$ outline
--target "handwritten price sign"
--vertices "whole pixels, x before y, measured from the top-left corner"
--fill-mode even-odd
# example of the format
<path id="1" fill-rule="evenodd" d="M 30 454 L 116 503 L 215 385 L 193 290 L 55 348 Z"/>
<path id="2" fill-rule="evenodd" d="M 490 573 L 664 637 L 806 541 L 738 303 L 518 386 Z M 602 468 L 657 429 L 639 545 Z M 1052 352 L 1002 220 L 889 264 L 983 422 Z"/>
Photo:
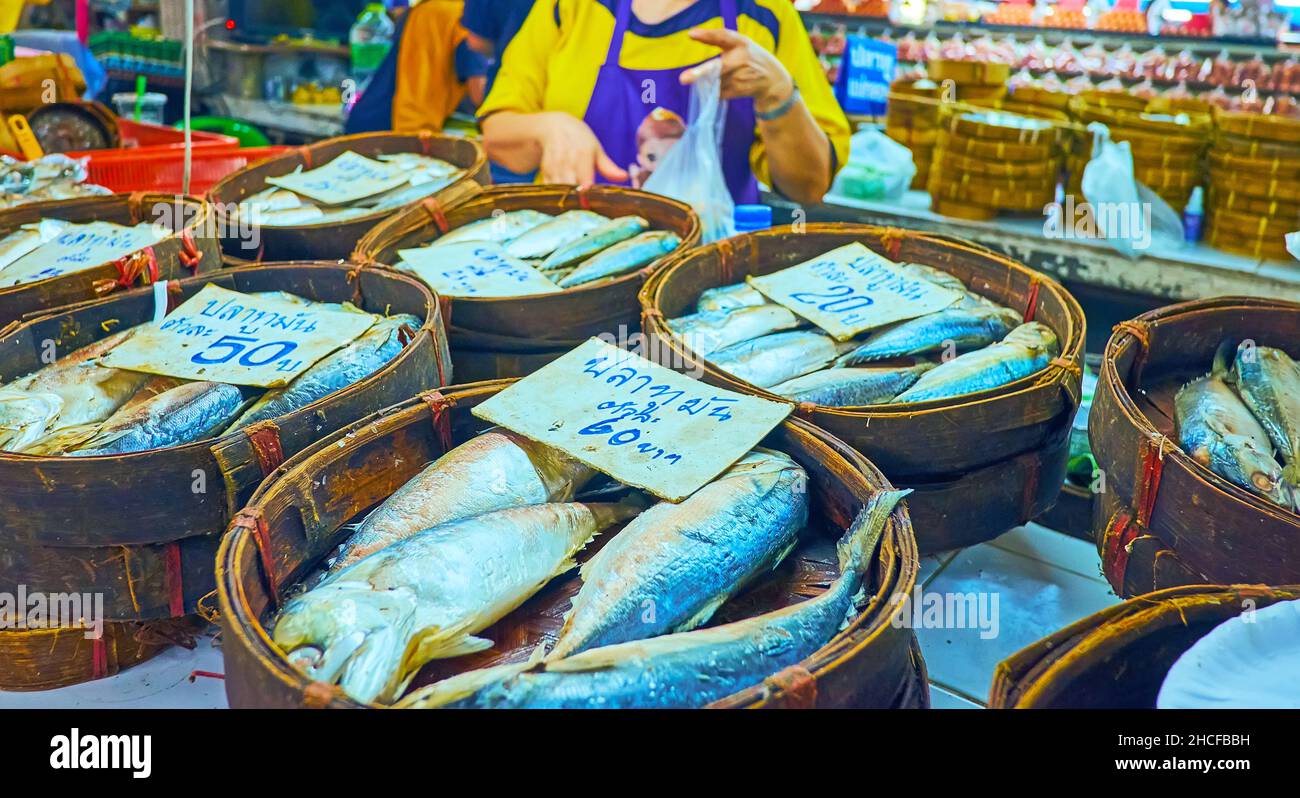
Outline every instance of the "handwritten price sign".
<path id="1" fill-rule="evenodd" d="M 209 284 L 157 324 L 147 325 L 102 360 L 107 366 L 186 379 L 205 380 L 270 388 L 283 386 L 324 357 L 360 336 L 374 324 L 376 317 L 367 313 L 345 311 L 316 305 L 297 304 L 273 297 L 246 295 Z"/>
<path id="2" fill-rule="evenodd" d="M 447 296 L 470 297 L 507 297 L 559 292 L 561 288 L 536 269 L 521 260 L 509 256 L 500 245 L 489 242 L 449 243 L 441 246 L 399 250 L 399 254 L 404 262 L 404 268 L 413 273 L 436 291 Z"/>
<path id="3" fill-rule="evenodd" d="M 91 269 L 157 243 L 162 237 L 158 228 L 146 223 L 128 227 L 108 222 L 97 221 L 86 224 L 69 226 L 51 240 L 39 246 L 4 269 L 0 277 L 0 287 L 6 287 Z"/>
<path id="4" fill-rule="evenodd" d="M 831 251 L 810 261 L 761 277 L 750 277 L 748 281 L 756 290 L 818 326 L 839 341 L 847 341 L 860 332 L 928 314 L 948 307 L 961 299 L 959 293 L 922 279 L 912 277 L 898 269 L 894 263 L 876 254 L 860 243 L 856 242 Z"/>
<path id="5" fill-rule="evenodd" d="M 335 205 L 353 202 L 399 187 L 409 182 L 410 176 L 395 164 L 372 160 L 348 150 L 320 168 L 267 179 L 268 184 L 287 189 L 326 205 Z"/>
<path id="6" fill-rule="evenodd" d="M 673 502 L 684 499 L 735 463 L 791 412 L 793 406 L 718 389 L 673 372 L 594 338 L 473 409 L 474 415 L 560 450 L 619 481 Z"/>

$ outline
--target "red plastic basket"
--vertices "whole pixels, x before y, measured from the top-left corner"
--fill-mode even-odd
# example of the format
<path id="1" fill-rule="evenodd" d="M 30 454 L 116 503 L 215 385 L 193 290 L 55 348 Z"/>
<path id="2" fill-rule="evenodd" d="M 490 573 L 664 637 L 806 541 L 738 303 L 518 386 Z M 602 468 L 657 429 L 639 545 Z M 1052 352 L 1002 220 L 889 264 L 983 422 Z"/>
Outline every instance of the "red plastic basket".
<path id="1" fill-rule="evenodd" d="M 149 191 L 163 193 L 180 193 L 182 189 L 184 153 L 183 148 L 179 150 L 101 150 L 90 155 L 88 182 L 103 186 L 115 192 Z M 193 149 L 190 194 L 201 195 L 226 176 L 248 165 L 293 149 L 285 146 L 247 147 L 206 147 Z"/>

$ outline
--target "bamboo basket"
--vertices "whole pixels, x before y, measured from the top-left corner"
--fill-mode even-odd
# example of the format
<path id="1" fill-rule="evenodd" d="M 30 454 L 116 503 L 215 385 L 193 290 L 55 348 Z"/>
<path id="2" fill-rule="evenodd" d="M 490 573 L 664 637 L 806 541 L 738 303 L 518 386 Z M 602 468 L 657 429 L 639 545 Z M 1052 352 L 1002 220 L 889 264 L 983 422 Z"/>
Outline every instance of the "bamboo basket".
<path id="1" fill-rule="evenodd" d="M 1094 496 L 1088 488 L 1066 481 L 1054 506 L 1033 520 L 1041 525 L 1083 540 L 1092 541 L 1092 531 Z"/>
<path id="2" fill-rule="evenodd" d="M 1188 380 L 1208 373 L 1217 346 L 1227 338 L 1256 340 L 1260 345 L 1279 346 L 1297 356 L 1295 332 L 1300 323 L 1300 303 L 1224 296 L 1161 308 L 1119 325 L 1107 345 L 1089 422 L 1092 451 L 1106 478 L 1106 490 L 1093 521 L 1105 575 L 1118 594 L 1126 597 L 1181 584 L 1300 583 L 1300 517 L 1214 474 L 1181 451 L 1174 438 L 1172 403 L 1175 393 Z"/>
<path id="3" fill-rule="evenodd" d="M 853 446 L 899 485 L 916 490 L 909 503 L 922 554 L 946 550 L 988 540 L 1046 511 L 1054 502 L 1065 480 L 1069 428 L 1079 404 L 1085 321 L 1079 304 L 1055 281 L 1011 259 L 969 243 L 939 235 L 861 225 L 809 224 L 797 235 L 788 227 L 740 236 L 698 248 L 674 259 L 642 290 L 643 324 L 651 353 L 664 365 L 695 375 L 712 384 L 778 401 L 790 401 L 726 374 L 689 350 L 664 322 L 691 311 L 701 291 L 787 268 L 856 240 L 895 261 L 924 263 L 955 274 L 973 290 L 1053 327 L 1061 341 L 1062 355 L 1042 372 L 996 390 L 943 401 L 836 409 L 805 403 L 797 407 L 798 414 Z"/>
<path id="4" fill-rule="evenodd" d="M 92 269 L 7 288 L 0 288 L 0 328 L 29 315 L 93 299 L 140 284 L 181 278 L 221 269 L 221 253 L 214 231 L 212 208 L 199 198 L 157 194 L 133 193 L 32 203 L 0 211 L 0 239 L 24 225 L 37 222 L 43 218 L 54 218 L 76 223 L 103 221 L 129 226 L 144 222 L 159 222 L 174 232 L 156 244 L 112 262 L 98 265 Z"/>
<path id="5" fill-rule="evenodd" d="M 442 298 L 444 318 L 448 322 L 453 364 L 459 382 L 526 376 L 591 337 L 607 333 L 623 340 L 639 329 L 636 293 L 664 258 L 637 271 L 615 279 L 550 294 L 511 298 Z M 584 190 L 555 185 L 492 187 L 452 208 L 418 206 L 384 221 L 358 242 L 353 261 L 389 265 L 400 261 L 399 250 L 428 244 L 443 233 L 496 213 L 532 209 L 554 214 L 581 208 L 612 216 L 636 214 L 647 218 L 652 228 L 670 230 L 683 239 L 679 251 L 694 246 L 700 239 L 699 217 L 687 205 L 668 198 L 628 188 L 599 186 Z"/>
<path id="6" fill-rule="evenodd" d="M 1005 83 L 1010 77 L 1011 69 L 1008 64 L 988 62 L 953 60 L 935 60 L 929 62 L 926 67 L 928 77 L 935 82 L 951 80 L 958 84 L 974 84 L 984 86 L 1001 86 L 1005 92 Z"/>
<path id="7" fill-rule="evenodd" d="M 416 153 L 439 158 L 466 171 L 462 177 L 436 194 L 433 198 L 445 205 L 453 204 L 477 188 L 490 182 L 488 163 L 482 147 L 475 141 L 462 137 L 435 135 L 430 133 L 404 134 L 387 132 L 358 134 L 328 139 L 248 166 L 228 176 L 212 187 L 208 194 L 228 234 L 222 238 L 222 247 L 227 256 L 252 261 L 342 260 L 347 258 L 360 238 L 380 221 L 395 214 L 394 210 L 383 210 L 346 220 L 292 226 L 256 227 L 259 246 L 240 240 L 238 220 L 233 215 L 234 207 L 246 198 L 267 188 L 266 178 L 286 175 L 300 166 L 305 170 L 320 167 L 349 150 L 372 159 L 380 154 Z"/>
<path id="8" fill-rule="evenodd" d="M 1260 609 L 1280 601 L 1300 598 L 1300 586 L 1283 587 L 1194 585 L 1148 593 L 1090 616 L 1020 651 L 996 666 L 988 707 L 1006 709 L 1154 709 L 1161 685 L 1175 661 L 1213 628 L 1249 608 Z"/>
<path id="9" fill-rule="evenodd" d="M 469 411 L 510 384 L 507 380 L 466 385 L 427 394 L 374 415 L 298 454 L 258 490 L 222 542 L 217 567 L 227 694 L 232 708 L 359 707 L 335 687 L 312 682 L 292 666 L 270 639 L 267 622 L 278 601 L 349 533 L 342 526 L 394 492 L 430 461 L 489 426 Z M 804 662 L 715 704 L 724 707 L 927 707 L 924 666 L 912 631 L 896 621 L 905 606 L 890 597 L 912 591 L 919 566 L 907 510 L 898 508 L 886 531 L 868 593 L 872 600 L 844 631 Z M 724 606 L 715 622 L 733 620 L 779 607 L 823 589 L 826 580 L 834 577 L 833 553 L 818 553 L 847 527 L 870 494 L 888 484 L 878 470 L 841 442 L 801 420 L 787 420 L 762 443 L 786 452 L 809 472 L 811 528 L 825 534 L 803 544 L 773 575 Z M 497 642 L 499 647 L 476 655 L 432 663 L 416 678 L 416 685 L 475 667 L 526 659 L 541 640 L 553 640 L 580 579 L 572 573 L 557 580 L 482 635 Z"/>
<path id="10" fill-rule="evenodd" d="M 181 282 L 173 300 L 181 303 L 209 283 L 244 292 L 282 290 L 320 301 L 349 301 L 377 313 L 410 313 L 426 320 L 398 357 L 370 377 L 292 413 L 216 439 L 128 455 L 79 458 L 0 453 L 0 574 L 0 584 L 23 584 L 32 592 L 102 593 L 105 619 L 119 621 L 177 617 L 195 612 L 200 599 L 213 589 L 212 567 L 219 536 L 254 487 L 284 459 L 327 434 L 409 394 L 447 383 L 450 369 L 439 309 L 431 293 L 413 277 L 343 264 L 290 263 L 240 268 Z M 0 374 L 6 381 L 38 369 L 44 341 L 56 341 L 59 352 L 72 351 L 118 330 L 153 319 L 153 290 L 136 290 L 29 321 L 0 339 Z"/>
<path id="11" fill-rule="evenodd" d="M 152 658 L 172 645 L 194 648 L 194 635 L 202 623 L 196 619 L 187 618 L 169 621 L 105 623 L 102 636 L 97 639 L 86 639 L 84 629 L 64 628 L 0 632 L 0 691 L 33 691 L 53 689 L 107 677 Z"/>

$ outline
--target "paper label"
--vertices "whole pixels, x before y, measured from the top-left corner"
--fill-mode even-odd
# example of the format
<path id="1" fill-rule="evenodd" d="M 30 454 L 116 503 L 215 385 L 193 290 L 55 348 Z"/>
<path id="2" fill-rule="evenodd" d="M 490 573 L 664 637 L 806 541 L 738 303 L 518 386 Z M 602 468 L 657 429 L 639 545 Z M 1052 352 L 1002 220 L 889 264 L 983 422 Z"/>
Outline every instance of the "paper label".
<path id="1" fill-rule="evenodd" d="M 313 305 L 298 304 L 274 297 L 246 295 L 209 284 L 159 323 L 147 325 L 101 360 L 107 366 L 173 377 L 270 388 L 281 387 L 326 356 L 360 336 L 376 322 L 377 316 Z"/>
<path id="2" fill-rule="evenodd" d="M 95 268 L 157 243 L 162 237 L 160 229 L 149 223 L 128 227 L 108 222 L 97 221 L 85 224 L 70 225 L 53 238 L 17 260 L 0 272 L 0 286 L 11 286 L 50 278 Z"/>
<path id="3" fill-rule="evenodd" d="M 710 482 L 755 446 L 793 410 L 792 405 L 739 394 L 699 382 L 594 338 L 474 408 L 474 415 L 555 448 L 625 484 L 638 487 L 666 500 L 680 501 Z"/>
<path id="4" fill-rule="evenodd" d="M 439 246 L 400 250 L 398 254 L 403 259 L 405 268 L 415 274 L 437 292 L 448 296 L 467 297 L 508 297 L 558 292 L 563 290 L 539 271 L 521 260 L 508 255 L 500 245 L 483 241 L 468 241 Z"/>
<path id="5" fill-rule="evenodd" d="M 268 184 L 287 189 L 326 205 L 335 205 L 349 203 L 400 187 L 409 181 L 409 175 L 399 165 L 372 160 L 348 150 L 320 168 L 267 179 Z"/>
<path id="6" fill-rule="evenodd" d="M 859 333 L 896 322 L 919 317 L 949 307 L 961 298 L 961 293 L 903 273 L 894 263 L 873 252 L 861 243 L 854 242 L 806 262 L 765 276 L 748 278 L 749 284 L 766 296 L 816 325 L 839 341 L 847 341 Z"/>

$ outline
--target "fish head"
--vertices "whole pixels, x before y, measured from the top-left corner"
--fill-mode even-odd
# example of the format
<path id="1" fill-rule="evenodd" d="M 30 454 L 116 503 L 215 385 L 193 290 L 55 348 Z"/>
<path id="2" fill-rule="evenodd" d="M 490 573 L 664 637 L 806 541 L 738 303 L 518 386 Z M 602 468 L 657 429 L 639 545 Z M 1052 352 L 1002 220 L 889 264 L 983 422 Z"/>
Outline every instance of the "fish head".
<path id="1" fill-rule="evenodd" d="M 0 390 L 0 450 L 18 451 L 31 445 L 40 439 L 62 412 L 64 402 L 60 396 L 52 393 L 9 390 Z"/>
<path id="2" fill-rule="evenodd" d="M 1033 351 L 1040 352 L 1053 352 L 1058 351 L 1059 343 L 1055 332 L 1048 326 L 1039 322 L 1028 322 L 1015 327 L 1004 340 L 1020 344 Z"/>
<path id="3" fill-rule="evenodd" d="M 1293 507 L 1295 501 L 1294 488 L 1284 482 L 1281 469 L 1270 451 L 1262 450 L 1253 438 L 1220 431 L 1191 452 L 1193 459 L 1225 476 L 1235 483 L 1244 486 L 1284 507 Z"/>

